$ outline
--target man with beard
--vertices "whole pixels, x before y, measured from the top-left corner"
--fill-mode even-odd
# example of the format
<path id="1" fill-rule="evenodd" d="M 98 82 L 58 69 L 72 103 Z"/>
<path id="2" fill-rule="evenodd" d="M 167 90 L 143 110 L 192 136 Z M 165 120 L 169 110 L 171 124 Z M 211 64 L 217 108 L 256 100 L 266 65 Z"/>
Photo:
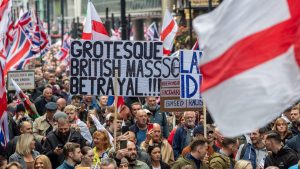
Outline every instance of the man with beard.
<path id="1" fill-rule="evenodd" d="M 162 133 L 164 138 L 168 138 L 169 134 L 168 124 L 166 114 L 165 112 L 161 112 L 160 110 L 160 106 L 157 104 L 156 99 L 154 96 L 150 96 L 146 98 L 146 105 L 145 103 L 144 108 L 149 110 L 151 113 L 150 118 L 150 122 L 153 123 L 158 123 L 162 128 Z"/>
<path id="2" fill-rule="evenodd" d="M 192 140 L 193 135 L 193 131 L 195 127 L 195 124 L 196 116 L 194 111 L 186 111 L 183 116 L 184 120 L 185 120 L 184 125 L 178 128 L 175 133 L 172 145 L 173 147 L 174 154 L 175 160 L 178 158 L 182 151 L 184 147 L 186 147 Z"/>
<path id="3" fill-rule="evenodd" d="M 290 129 L 292 132 L 294 136 L 298 134 L 300 134 L 300 131 L 298 131 L 297 126 L 297 121 L 300 120 L 300 103 L 299 103 L 293 107 L 290 114 L 291 115 L 291 119 L 292 123 L 291 124 Z"/>
<path id="4" fill-rule="evenodd" d="M 76 164 L 79 164 L 81 161 L 82 154 L 81 153 L 80 145 L 76 143 L 69 142 L 67 143 L 66 143 L 63 149 L 63 153 L 65 157 L 65 161 L 56 169 L 74 169 Z"/>
<path id="5" fill-rule="evenodd" d="M 64 158 L 63 150 L 63 146 L 68 142 L 78 143 L 79 144 L 81 148 L 85 146 L 86 141 L 81 135 L 79 132 L 69 127 L 71 126 L 67 118 L 62 116 L 57 119 L 57 128 L 55 131 L 51 131 L 47 136 L 43 146 L 43 154 L 46 154 L 52 162 L 52 166 L 53 168 L 57 168 L 63 162 Z"/>
<path id="6" fill-rule="evenodd" d="M 128 160 L 129 164 L 129 168 L 136 169 L 149 169 L 149 166 L 145 163 L 141 161 L 137 160 L 137 153 L 136 146 L 133 142 L 129 141 L 127 143 L 127 148 L 125 149 L 118 150 L 116 156 L 115 161 L 116 161 L 118 166 L 120 165 L 121 161 L 122 158 L 124 157 Z"/>
<path id="7" fill-rule="evenodd" d="M 68 116 L 69 123 L 71 124 L 71 128 L 73 128 L 81 133 L 82 137 L 84 137 L 88 142 L 88 144 L 91 144 L 93 139 L 92 138 L 91 133 L 90 133 L 88 128 L 86 124 L 78 118 L 78 112 L 77 108 L 73 105 L 69 105 L 65 107 L 64 111 Z"/>
<path id="8" fill-rule="evenodd" d="M 144 141 L 146 139 L 147 127 L 147 115 L 145 111 L 146 110 L 138 110 L 136 116 L 136 124 L 133 125 L 129 127 L 129 130 L 135 133 L 137 140 L 137 145 L 139 146 L 143 140 Z"/>

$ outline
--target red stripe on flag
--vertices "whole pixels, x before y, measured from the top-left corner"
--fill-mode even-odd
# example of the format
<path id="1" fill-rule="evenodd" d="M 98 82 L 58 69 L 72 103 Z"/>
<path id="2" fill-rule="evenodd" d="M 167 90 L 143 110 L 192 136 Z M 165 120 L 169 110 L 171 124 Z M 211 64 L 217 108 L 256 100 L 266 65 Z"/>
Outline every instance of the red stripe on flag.
<path id="1" fill-rule="evenodd" d="M 295 41 L 298 27 L 294 20 L 290 19 L 267 29 L 247 37 L 238 42 L 228 49 L 224 54 L 212 61 L 205 64 L 201 67 L 201 72 L 203 73 L 204 81 L 201 90 L 205 91 L 217 85 L 230 78 L 248 70 L 266 62 L 275 58 L 287 51 Z"/>
<path id="2" fill-rule="evenodd" d="M 83 31 L 82 36 L 82 38 L 80 39 L 85 40 L 92 40 L 92 33 L 84 33 Z"/>
<path id="3" fill-rule="evenodd" d="M 161 41 L 164 41 L 165 39 L 172 30 L 173 29 L 175 25 L 175 21 L 173 19 L 169 24 L 161 33 Z"/>
<path id="4" fill-rule="evenodd" d="M 96 20 L 92 20 L 92 30 L 94 31 L 108 36 L 108 34 L 105 27 L 104 27 L 103 23 L 95 21 Z"/>
<path id="5" fill-rule="evenodd" d="M 166 49 L 167 48 L 163 48 L 163 54 L 166 55 L 170 55 L 171 53 L 171 51 Z"/>

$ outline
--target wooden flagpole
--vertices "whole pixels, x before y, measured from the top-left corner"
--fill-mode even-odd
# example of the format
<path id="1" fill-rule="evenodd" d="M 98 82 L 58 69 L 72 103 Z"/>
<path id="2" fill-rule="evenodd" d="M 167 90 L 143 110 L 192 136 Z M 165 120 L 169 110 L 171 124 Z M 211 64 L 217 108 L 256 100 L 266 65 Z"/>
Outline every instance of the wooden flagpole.
<path id="1" fill-rule="evenodd" d="M 118 111 L 117 113 L 118 109 L 117 105 L 118 103 L 118 85 L 117 81 L 118 77 L 118 72 L 119 71 L 115 70 L 114 86 L 114 106 L 115 108 L 114 119 L 113 123 L 114 127 L 114 147 L 116 150 L 117 146 L 116 148 L 117 142 L 117 128 L 115 127 L 117 123 L 117 115 Z"/>
<path id="2" fill-rule="evenodd" d="M 206 105 L 204 101 L 203 102 L 203 114 L 204 120 L 203 121 L 204 133 L 204 137 L 207 138 L 207 121 L 206 114 L 207 116 Z"/>

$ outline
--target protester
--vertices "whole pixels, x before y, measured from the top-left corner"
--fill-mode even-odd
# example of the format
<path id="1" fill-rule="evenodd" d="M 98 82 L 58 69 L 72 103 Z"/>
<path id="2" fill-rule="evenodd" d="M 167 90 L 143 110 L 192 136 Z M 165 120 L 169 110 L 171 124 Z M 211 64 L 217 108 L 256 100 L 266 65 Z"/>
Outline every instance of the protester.
<path id="1" fill-rule="evenodd" d="M 41 116 L 34 121 L 33 126 L 33 132 L 35 136 L 39 141 L 44 142 L 48 133 L 52 131 L 54 128 L 55 123 L 54 118 L 53 119 L 55 113 L 57 110 L 57 104 L 54 102 L 49 102 L 45 105 L 46 111 L 46 113 L 42 116 Z"/>
<path id="2" fill-rule="evenodd" d="M 117 169 L 117 165 L 115 161 L 112 159 L 108 158 L 106 159 L 105 159 L 101 162 L 100 167 L 100 169 Z"/>
<path id="3" fill-rule="evenodd" d="M 159 145 L 150 145 L 149 147 L 148 145 L 148 149 L 147 151 L 150 156 L 151 160 L 151 163 L 150 168 L 153 169 L 161 168 L 165 169 L 169 169 L 170 167 L 169 165 L 161 160 L 162 156 L 161 155 L 161 149 Z"/>
<path id="4" fill-rule="evenodd" d="M 67 103 L 65 99 L 63 98 L 59 98 L 56 102 L 57 106 L 57 110 L 62 112 L 67 105 Z"/>
<path id="5" fill-rule="evenodd" d="M 47 136 L 43 146 L 43 154 L 47 155 L 51 161 L 52 163 L 52 167 L 55 168 L 59 166 L 63 162 L 64 158 L 63 148 L 66 143 L 68 142 L 72 142 L 76 143 L 80 145 L 80 147 L 84 147 L 86 144 L 86 140 L 82 137 L 80 133 L 72 128 L 70 128 L 70 124 L 67 118 L 68 117 L 61 117 L 57 119 L 57 129 L 54 129 L 56 130 L 50 132 Z"/>
<path id="6" fill-rule="evenodd" d="M 137 160 L 137 155 L 136 146 L 133 142 L 129 141 L 127 143 L 127 148 L 125 149 L 118 150 L 116 154 L 115 159 L 118 165 L 119 164 L 120 164 L 122 158 L 124 157 L 128 160 L 129 164 L 130 165 L 132 169 L 149 169 L 148 165 L 145 163 L 141 161 Z"/>
<path id="7" fill-rule="evenodd" d="M 235 169 L 253 169 L 251 162 L 246 160 L 238 160 L 235 165 L 234 168 Z"/>
<path id="8" fill-rule="evenodd" d="M 56 169 L 74 169 L 76 164 L 80 163 L 82 155 L 81 153 L 80 146 L 80 145 L 76 143 L 69 142 L 65 144 L 63 148 L 63 153 L 65 157 L 65 161 Z"/>
<path id="9" fill-rule="evenodd" d="M 129 169 L 128 165 L 129 167 L 129 162 L 128 161 L 125 157 L 123 158 L 122 158 L 120 163 L 118 167 L 118 169 Z"/>
<path id="10" fill-rule="evenodd" d="M 11 162 L 15 161 L 21 164 L 22 168 L 25 169 L 33 169 L 34 167 L 34 160 L 39 154 L 39 152 L 35 151 L 35 142 L 34 137 L 32 134 L 28 133 L 23 133 L 25 134 L 21 134 L 20 137 L 17 142 L 16 149 L 15 153 L 10 156 L 9 158 L 9 162 Z"/>
<path id="11" fill-rule="evenodd" d="M 203 139 L 198 139 L 192 142 L 191 145 L 191 153 L 187 154 L 185 157 L 181 157 L 173 164 L 172 169 L 180 169 L 185 166 L 187 165 L 191 165 L 193 169 L 208 169 L 208 167 L 204 161 L 203 161 L 207 153 L 207 149 L 208 145 L 206 139 L 202 138 Z"/>
<path id="12" fill-rule="evenodd" d="M 287 122 L 282 118 L 277 118 L 274 123 L 274 125 L 272 129 L 272 130 L 276 131 L 280 134 L 281 138 L 283 144 L 285 145 L 287 140 L 289 140 L 293 135 L 291 131 L 289 131 Z"/>
<path id="13" fill-rule="evenodd" d="M 92 148 L 87 146 L 83 147 L 81 150 L 82 156 L 81 163 L 74 168 L 78 169 L 90 169 L 90 168 L 93 164 L 94 156 L 94 152 Z"/>
<path id="14" fill-rule="evenodd" d="M 162 137 L 162 133 L 160 125 L 156 123 L 153 124 L 153 129 L 147 132 L 146 140 L 141 143 L 141 148 L 145 151 L 147 151 L 149 146 L 151 146 L 158 145 L 160 149 L 162 161 L 167 164 L 170 164 L 174 162 L 174 155 L 172 147 L 165 138 Z"/>
<path id="15" fill-rule="evenodd" d="M 43 91 L 43 95 L 39 96 L 35 101 L 35 103 L 34 103 L 38 113 L 40 116 L 44 115 L 46 111 L 46 107 L 44 106 L 49 102 L 56 102 L 58 98 L 56 98 L 58 97 L 53 95 L 52 87 L 47 86 Z"/>
<path id="16" fill-rule="evenodd" d="M 26 113 L 25 114 L 26 110 L 23 104 L 18 104 L 16 108 L 16 110 L 15 114 L 13 118 L 16 124 L 19 124 L 20 122 L 20 120 L 25 119 L 29 120 L 30 118 Z"/>
<path id="17" fill-rule="evenodd" d="M 289 140 L 288 140 L 286 145 L 290 148 L 297 152 L 298 153 L 298 157 L 300 158 L 300 120 L 298 120 L 296 124 L 297 126 L 297 128 L 299 132 L 299 134 L 296 135 Z"/>
<path id="18" fill-rule="evenodd" d="M 157 104 L 156 99 L 155 97 L 151 96 L 147 97 L 146 98 L 146 103 L 143 108 L 147 109 L 151 112 L 150 121 L 152 123 L 158 123 L 161 127 L 162 131 L 162 135 L 164 138 L 168 138 L 169 134 L 168 124 L 166 114 L 165 112 L 161 112 L 160 110 L 160 106 Z"/>
<path id="19" fill-rule="evenodd" d="M 291 148 L 282 146 L 281 142 L 281 138 L 279 134 L 276 132 L 271 132 L 266 135 L 266 137 L 265 142 L 267 150 L 273 152 L 266 157 L 264 167 L 266 168 L 270 166 L 276 166 L 280 168 L 281 169 L 285 169 L 295 165 L 298 163 L 298 158 L 296 152 L 293 150 Z"/>
<path id="20" fill-rule="evenodd" d="M 138 110 L 136 116 L 136 123 L 133 125 L 129 127 L 129 130 L 135 133 L 135 134 L 137 138 L 137 145 L 139 146 L 143 140 L 144 141 L 146 139 L 147 127 L 147 115 L 145 111 L 143 110 Z"/>
<path id="21" fill-rule="evenodd" d="M 64 111 L 68 116 L 69 123 L 71 124 L 71 127 L 80 132 L 83 138 L 85 138 L 88 142 L 88 144 L 92 144 L 92 137 L 86 124 L 78 118 L 78 113 L 77 108 L 73 105 L 69 105 L 64 108 Z"/>
<path id="22" fill-rule="evenodd" d="M 0 155 L 0 169 L 5 169 L 7 165 L 7 158 L 6 160 L 5 156 Z"/>
<path id="23" fill-rule="evenodd" d="M 175 159 L 177 159 L 181 153 L 184 147 L 185 147 L 192 141 L 193 131 L 195 127 L 195 122 L 196 118 L 195 116 L 195 112 L 191 111 L 186 111 L 183 116 L 185 120 L 185 121 L 184 125 L 178 128 L 174 136 L 173 143 L 172 148 L 173 146 L 174 155 Z"/>
<path id="24" fill-rule="evenodd" d="M 256 168 L 263 168 L 264 162 L 264 160 L 267 154 L 267 151 L 264 142 L 264 134 L 266 133 L 266 129 L 264 128 L 260 128 L 262 129 L 258 129 L 250 133 L 250 135 L 251 143 L 243 144 L 240 146 L 235 158 L 236 160 L 240 160 L 241 159 L 250 161 L 253 167 Z"/>
<path id="25" fill-rule="evenodd" d="M 117 137 L 121 135 L 122 133 L 121 129 L 122 129 L 123 118 L 121 117 L 119 113 L 117 113 L 116 125 L 115 123 L 114 125 L 114 118 L 115 120 L 114 114 L 111 114 L 110 118 L 109 119 L 109 123 L 110 123 L 109 127 L 106 128 L 108 132 L 112 135 L 114 135 L 114 131 L 116 128 L 117 135 L 116 133 Z"/>
<path id="26" fill-rule="evenodd" d="M 110 157 L 108 155 L 108 153 L 111 147 L 109 137 L 107 132 L 103 130 L 100 131 L 98 131 L 94 132 L 93 137 L 93 139 L 95 147 L 93 148 L 94 154 L 94 161 L 93 159 L 94 165 L 95 165 L 99 163 L 100 164 L 102 159 Z"/>
<path id="27" fill-rule="evenodd" d="M 212 169 L 224 169 L 233 168 L 235 164 L 235 162 L 233 158 L 232 158 L 234 153 L 236 150 L 236 148 L 237 140 L 232 138 L 224 138 L 222 142 L 222 146 L 220 150 L 211 155 L 211 156 L 209 160 L 209 168 Z"/>
<path id="28" fill-rule="evenodd" d="M 299 103 L 293 107 L 290 114 L 291 115 L 291 119 L 292 125 L 291 123 L 290 130 L 292 131 L 293 135 L 296 135 L 300 133 L 297 128 L 296 123 L 299 119 L 300 121 L 300 103 Z"/>
<path id="29" fill-rule="evenodd" d="M 35 158 L 34 163 L 34 169 L 52 169 L 52 166 L 50 161 L 48 157 L 44 155 L 39 155 Z"/>

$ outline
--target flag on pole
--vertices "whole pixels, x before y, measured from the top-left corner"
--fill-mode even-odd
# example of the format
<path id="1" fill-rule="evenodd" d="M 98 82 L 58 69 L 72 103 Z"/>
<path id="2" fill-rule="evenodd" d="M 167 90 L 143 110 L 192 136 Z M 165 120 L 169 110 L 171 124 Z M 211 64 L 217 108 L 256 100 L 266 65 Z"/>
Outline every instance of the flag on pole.
<path id="1" fill-rule="evenodd" d="M 146 33 L 148 37 L 148 40 L 153 41 L 159 41 L 159 35 L 157 27 L 155 22 L 153 22 L 147 29 Z"/>
<path id="2" fill-rule="evenodd" d="M 6 147 L 8 142 L 9 142 L 9 136 L 7 111 L 7 103 L 6 92 L 4 76 L 3 69 L 1 65 L 3 64 L 0 64 L 0 73 L 1 77 L 0 84 L 0 120 L 0 143 L 2 147 Z"/>
<path id="3" fill-rule="evenodd" d="M 226 136 L 235 136 L 252 131 L 257 128 L 262 127 L 280 115 L 283 111 L 300 98 L 300 7 L 300 0 L 280 0 L 276 1 L 272 0 L 244 0 L 240 1 L 232 0 L 225 0 L 211 13 L 197 17 L 193 22 L 194 28 L 198 36 L 200 46 L 204 51 L 206 56 L 201 59 L 200 68 L 203 75 L 203 83 L 201 89 L 202 95 L 213 118 L 223 134 Z"/>
<path id="4" fill-rule="evenodd" d="M 33 120 L 39 117 L 39 114 L 38 114 L 34 104 L 30 101 L 29 97 L 25 94 L 15 81 L 12 78 L 11 81 L 16 91 L 16 95 L 17 94 L 19 98 L 22 102 L 25 108 L 29 114 L 28 114 Z"/>
<path id="5" fill-rule="evenodd" d="M 9 0 L 3 0 L 0 5 L 0 22 L 4 16 L 5 18 L 5 12 L 7 9 L 11 7 L 11 1 Z"/>
<path id="6" fill-rule="evenodd" d="M 172 51 L 174 41 L 177 31 L 178 31 L 178 27 L 176 22 L 171 14 L 168 9 L 166 9 L 165 14 L 163 20 L 162 30 L 160 36 L 161 41 L 163 41 L 163 50 L 165 55 L 170 55 Z"/>
<path id="7" fill-rule="evenodd" d="M 87 15 L 85 19 L 84 30 L 83 28 L 82 39 L 85 40 L 108 40 L 110 39 L 109 35 L 106 30 L 94 6 L 91 1 L 89 1 L 87 7 Z"/>
<path id="8" fill-rule="evenodd" d="M 111 40 L 121 40 L 121 32 L 118 28 L 114 30 L 112 29 L 111 28 L 112 35 L 110 39 Z"/>
<path id="9" fill-rule="evenodd" d="M 54 57 L 59 61 L 62 62 L 67 59 L 68 55 L 70 49 L 71 37 L 69 34 L 65 34 L 63 40 L 60 50 Z"/>

